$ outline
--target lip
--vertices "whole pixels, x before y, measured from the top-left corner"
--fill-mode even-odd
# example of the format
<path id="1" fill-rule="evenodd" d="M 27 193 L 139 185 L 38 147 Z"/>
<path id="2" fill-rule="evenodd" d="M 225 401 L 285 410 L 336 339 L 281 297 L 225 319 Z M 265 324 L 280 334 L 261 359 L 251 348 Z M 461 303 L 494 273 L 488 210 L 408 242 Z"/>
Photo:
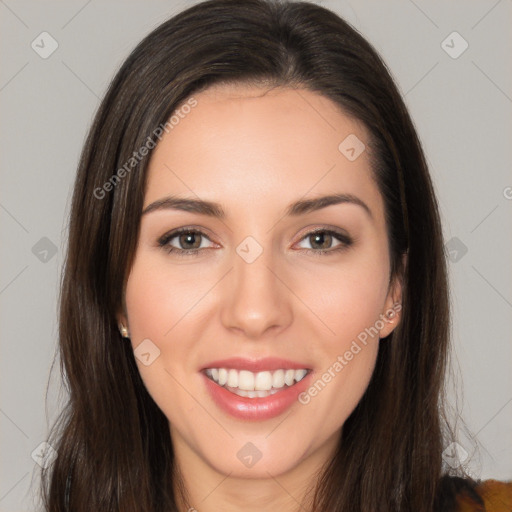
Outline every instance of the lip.
<path id="1" fill-rule="evenodd" d="M 230 359 L 217 360 L 209 363 L 202 368 L 201 371 L 210 368 L 221 368 L 241 370 L 247 370 L 256 373 L 262 371 L 272 371 L 280 369 L 305 369 L 310 370 L 311 368 L 306 363 L 300 363 L 285 359 L 272 357 L 257 359 L 251 359 L 240 357 L 228 358 Z"/>
<path id="2" fill-rule="evenodd" d="M 272 395 L 262 398 L 251 398 L 239 396 L 226 389 L 207 377 L 203 370 L 201 373 L 207 390 L 214 403 L 224 412 L 238 419 L 253 421 L 261 421 L 270 419 L 278 416 L 282 414 L 298 401 L 299 394 L 305 391 L 310 385 L 313 372 L 309 371 L 304 378 L 290 387 L 284 389 Z"/>

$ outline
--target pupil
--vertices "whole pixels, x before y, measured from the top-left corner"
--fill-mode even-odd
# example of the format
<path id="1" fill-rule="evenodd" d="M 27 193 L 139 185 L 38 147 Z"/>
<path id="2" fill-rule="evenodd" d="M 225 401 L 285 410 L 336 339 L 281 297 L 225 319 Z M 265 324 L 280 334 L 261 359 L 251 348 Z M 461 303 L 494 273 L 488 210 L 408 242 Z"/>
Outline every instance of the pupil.
<path id="1" fill-rule="evenodd" d="M 197 237 L 197 241 L 196 239 L 194 244 L 194 239 L 196 238 L 196 234 L 194 233 L 187 233 L 180 236 L 180 242 L 182 246 L 187 246 L 187 244 L 192 244 L 193 247 L 185 247 L 188 248 L 197 248 L 200 246 L 199 237 Z"/>
<path id="2" fill-rule="evenodd" d="M 318 243 L 321 246 L 318 248 L 324 249 L 328 249 L 330 246 L 331 239 L 331 235 L 323 233 L 324 234 L 316 234 L 312 235 L 313 240 L 314 238 L 314 243 L 311 245 L 313 246 Z"/>

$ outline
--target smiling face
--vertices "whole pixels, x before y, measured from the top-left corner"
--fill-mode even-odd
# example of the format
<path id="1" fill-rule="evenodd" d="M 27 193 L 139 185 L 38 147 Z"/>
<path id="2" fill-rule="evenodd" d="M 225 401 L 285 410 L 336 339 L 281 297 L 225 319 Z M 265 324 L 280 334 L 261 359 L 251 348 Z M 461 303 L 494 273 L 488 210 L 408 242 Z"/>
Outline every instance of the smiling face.
<path id="1" fill-rule="evenodd" d="M 126 288 L 126 311 L 118 317 L 127 327 L 137 356 L 137 365 L 149 393 L 167 417 L 178 464 L 198 472 L 255 478 L 289 474 L 323 463 L 331 453 L 344 423 L 364 394 L 373 371 L 381 337 L 387 336 L 397 324 L 399 313 L 389 320 L 384 316 L 400 297 L 399 285 L 390 288 L 390 263 L 382 197 L 373 178 L 366 149 L 356 159 L 344 140 L 368 143 L 366 128 L 342 114 L 332 101 L 310 91 L 279 88 L 268 91 L 251 86 L 221 86 L 211 88 L 194 96 L 198 103 L 158 144 L 151 157 L 138 246 Z M 311 201 L 327 195 L 330 200 Z"/>

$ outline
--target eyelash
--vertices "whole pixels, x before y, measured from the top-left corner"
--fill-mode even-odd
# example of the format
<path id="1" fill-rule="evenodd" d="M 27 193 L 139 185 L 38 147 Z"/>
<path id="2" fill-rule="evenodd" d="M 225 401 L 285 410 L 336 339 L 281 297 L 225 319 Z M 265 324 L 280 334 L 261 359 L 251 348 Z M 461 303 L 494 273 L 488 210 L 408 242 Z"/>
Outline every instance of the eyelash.
<path id="1" fill-rule="evenodd" d="M 199 254 L 208 248 L 191 249 L 185 250 L 170 246 L 169 242 L 173 239 L 182 234 L 196 234 L 206 238 L 211 241 L 207 235 L 198 229 L 188 228 L 185 227 L 174 230 L 162 236 L 158 241 L 158 246 L 166 251 L 170 254 L 172 253 L 179 257 L 186 257 L 199 256 Z M 308 254 L 316 256 L 322 256 L 340 252 L 349 248 L 355 242 L 352 238 L 346 234 L 331 229 L 319 228 L 306 233 L 300 240 L 301 241 L 318 233 L 330 235 L 341 243 L 340 245 L 332 249 L 302 249 Z"/>

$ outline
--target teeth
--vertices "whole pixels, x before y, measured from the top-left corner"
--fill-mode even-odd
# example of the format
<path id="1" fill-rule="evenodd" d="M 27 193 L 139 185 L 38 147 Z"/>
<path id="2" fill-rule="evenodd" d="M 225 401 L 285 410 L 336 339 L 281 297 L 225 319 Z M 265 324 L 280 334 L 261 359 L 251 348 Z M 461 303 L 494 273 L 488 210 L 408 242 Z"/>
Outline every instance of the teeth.
<path id="1" fill-rule="evenodd" d="M 233 369 L 228 370 L 227 386 L 232 387 L 238 387 L 238 372 Z"/>
<path id="2" fill-rule="evenodd" d="M 277 389 L 273 389 L 269 391 L 250 391 L 242 390 L 238 388 L 230 388 L 229 390 L 235 394 L 239 396 L 253 398 L 260 397 L 258 398 L 263 398 L 274 394 L 279 392 L 279 390 Z"/>
<path id="3" fill-rule="evenodd" d="M 308 371 L 305 369 L 281 369 L 273 371 L 263 371 L 255 373 L 245 370 L 240 370 L 221 368 L 212 368 L 205 371 L 206 375 L 221 386 L 232 388 L 236 388 L 236 394 L 243 396 L 247 396 L 251 398 L 267 396 L 286 386 L 291 386 L 296 382 L 301 381 L 306 375 Z"/>
<path id="4" fill-rule="evenodd" d="M 222 386 L 226 384 L 227 382 L 228 377 L 228 373 L 226 369 L 222 368 L 218 370 L 218 384 Z M 211 369 L 211 375 L 214 379 L 215 380 L 213 373 L 213 369 Z"/>
<path id="5" fill-rule="evenodd" d="M 291 369 L 290 370 L 286 370 L 284 378 L 285 382 L 286 385 L 291 386 L 294 382 L 295 370 Z"/>
<path id="6" fill-rule="evenodd" d="M 242 390 L 246 390 L 248 391 L 257 389 L 254 386 L 255 378 L 253 373 L 248 371 L 243 370 L 237 373 L 236 370 L 230 370 L 230 374 L 232 372 L 238 375 L 238 380 L 237 384 L 231 386 L 233 387 L 237 387 Z"/>
<path id="7" fill-rule="evenodd" d="M 271 371 L 264 371 L 256 374 L 255 380 L 255 384 L 254 389 L 261 391 L 270 391 L 273 386 L 273 379 Z"/>
<path id="8" fill-rule="evenodd" d="M 284 378 L 284 370 L 278 370 L 273 373 L 272 380 L 272 387 L 277 388 L 281 388 L 283 387 L 285 383 Z"/>

